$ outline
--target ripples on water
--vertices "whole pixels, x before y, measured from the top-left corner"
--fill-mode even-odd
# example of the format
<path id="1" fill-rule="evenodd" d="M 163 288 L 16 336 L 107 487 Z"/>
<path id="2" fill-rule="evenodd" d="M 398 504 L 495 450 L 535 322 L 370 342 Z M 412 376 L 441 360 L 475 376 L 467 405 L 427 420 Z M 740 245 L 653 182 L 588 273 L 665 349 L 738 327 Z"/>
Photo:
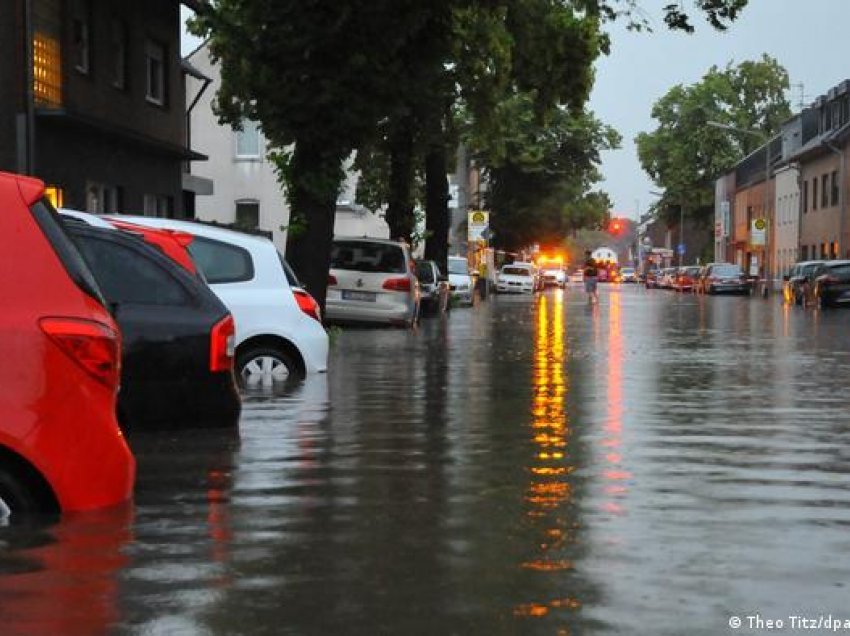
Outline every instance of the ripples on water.
<path id="1" fill-rule="evenodd" d="M 348 330 L 332 350 L 331 371 L 274 398 L 248 397 L 238 437 L 212 432 L 139 436 L 131 440 L 140 462 L 136 507 L 68 518 L 51 527 L 0 530 L 0 622 L 2 634 L 367 634 L 386 633 L 439 634 L 712 634 L 725 633 L 729 616 L 758 612 L 770 618 L 823 611 L 839 614 L 846 607 L 848 568 L 843 562 L 850 512 L 848 424 L 844 378 L 848 357 L 847 312 L 814 313 L 747 298 L 703 298 L 604 286 L 600 307 L 587 307 L 580 292 L 550 292 L 536 299 L 498 297 L 471 310 L 454 310 L 447 320 L 427 319 L 419 330 Z"/>

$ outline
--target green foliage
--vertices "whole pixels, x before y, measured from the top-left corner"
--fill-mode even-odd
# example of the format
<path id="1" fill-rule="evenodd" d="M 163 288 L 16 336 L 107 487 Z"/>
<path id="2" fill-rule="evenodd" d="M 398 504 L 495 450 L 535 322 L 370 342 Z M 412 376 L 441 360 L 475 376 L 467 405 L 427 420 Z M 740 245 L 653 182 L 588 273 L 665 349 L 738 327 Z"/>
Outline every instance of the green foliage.
<path id="1" fill-rule="evenodd" d="M 699 82 L 689 86 L 676 85 L 653 105 L 652 115 L 659 125 L 654 131 L 640 133 L 635 140 L 641 165 L 659 187 L 664 189 L 664 196 L 657 206 L 660 214 L 678 218 L 678 206 L 685 206 L 685 214 L 700 218 L 711 213 L 714 193 L 713 186 L 715 179 L 728 170 L 738 161 L 764 143 L 792 113 L 785 95 L 790 83 L 787 72 L 776 60 L 765 55 L 758 61 L 746 61 L 734 67 L 731 63 L 723 69 L 712 67 Z M 708 122 L 714 122 L 757 133 L 741 133 L 712 127 Z"/>

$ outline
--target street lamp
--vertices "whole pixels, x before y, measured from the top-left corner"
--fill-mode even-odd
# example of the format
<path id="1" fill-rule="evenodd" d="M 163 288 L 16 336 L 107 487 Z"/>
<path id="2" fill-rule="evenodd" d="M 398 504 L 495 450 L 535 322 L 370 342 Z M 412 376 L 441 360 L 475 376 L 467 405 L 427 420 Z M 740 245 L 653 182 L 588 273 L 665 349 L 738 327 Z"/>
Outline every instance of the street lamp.
<path id="1" fill-rule="evenodd" d="M 754 130 L 744 129 L 714 121 L 707 121 L 706 125 L 719 129 L 754 136 L 758 138 L 765 148 L 765 162 L 764 177 L 763 200 L 763 216 L 767 218 L 768 212 L 768 184 L 770 173 L 770 137 L 761 132 Z M 762 292 L 763 297 L 768 295 L 768 282 L 770 281 L 769 258 L 770 241 L 769 240 L 770 232 L 769 228 L 765 233 L 764 252 L 764 282 Z"/>

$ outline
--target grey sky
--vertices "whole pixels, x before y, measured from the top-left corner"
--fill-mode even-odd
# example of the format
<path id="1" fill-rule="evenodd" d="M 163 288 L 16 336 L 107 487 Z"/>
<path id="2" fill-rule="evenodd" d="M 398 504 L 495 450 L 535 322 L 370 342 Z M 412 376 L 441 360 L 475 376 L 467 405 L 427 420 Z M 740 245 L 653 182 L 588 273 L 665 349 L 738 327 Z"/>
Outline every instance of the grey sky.
<path id="1" fill-rule="evenodd" d="M 629 33 L 621 22 L 611 25 L 612 53 L 598 62 L 590 107 L 601 120 L 617 129 L 623 136 L 622 149 L 604 154 L 602 170 L 606 180 L 599 186 L 610 194 L 617 214 L 636 218 L 638 211 L 644 212 L 655 198 L 650 192 L 656 189 L 639 165 L 633 141 L 637 133 L 655 128 L 650 113 L 653 103 L 675 84 L 697 82 L 711 66 L 757 58 L 767 52 L 788 69 L 792 84 L 803 84 L 807 103 L 850 76 L 850 39 L 846 36 L 850 21 L 850 0 L 753 0 L 727 32 L 716 32 L 707 23 L 695 20 L 697 32 L 692 35 L 668 32 L 663 23 L 661 8 L 672 0 L 641 0 L 646 16 L 653 25 L 654 33 Z M 198 45 L 198 39 L 184 35 L 183 54 Z M 800 96 L 800 87 L 793 87 L 789 96 L 796 111 Z M 689 7 L 694 3 L 686 1 L 684 6 Z M 846 53 L 849 60 L 841 62 Z"/>
<path id="2" fill-rule="evenodd" d="M 633 141 L 638 132 L 653 130 L 656 123 L 650 117 L 651 105 L 674 85 L 696 83 L 712 65 L 724 66 L 730 61 L 738 62 L 757 58 L 766 53 L 776 58 L 788 71 L 792 85 L 803 83 L 807 103 L 850 76 L 850 40 L 847 36 L 847 28 L 850 23 L 850 0 L 752 0 L 741 16 L 727 32 L 716 32 L 705 22 L 697 24 L 697 32 L 691 35 L 668 32 L 664 27 L 661 8 L 671 0 L 643 0 L 643 4 L 655 30 L 652 34 L 628 33 L 622 25 L 615 24 L 610 29 L 612 37 L 612 53 L 597 64 L 596 82 L 589 106 L 600 119 L 617 129 L 623 136 L 622 150 L 605 153 L 602 168 L 606 180 L 600 186 L 611 195 L 616 213 L 635 218 L 638 210 L 643 213 L 656 198 L 649 192 L 657 189 L 640 167 Z M 796 112 L 800 99 L 800 88 L 792 86 L 789 98 Z"/>

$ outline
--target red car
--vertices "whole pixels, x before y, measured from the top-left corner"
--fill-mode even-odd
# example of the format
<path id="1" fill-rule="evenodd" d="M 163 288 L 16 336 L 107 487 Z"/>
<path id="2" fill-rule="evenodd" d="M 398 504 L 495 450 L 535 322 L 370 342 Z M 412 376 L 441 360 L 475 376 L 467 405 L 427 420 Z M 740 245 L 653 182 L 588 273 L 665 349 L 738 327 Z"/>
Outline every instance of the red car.
<path id="1" fill-rule="evenodd" d="M 0 518 L 15 519 L 28 513 L 89 510 L 118 504 L 131 498 L 135 475 L 135 462 L 116 420 L 116 397 L 118 389 L 121 345 L 120 335 L 89 270 L 49 203 L 43 200 L 44 184 L 38 180 L 0 172 L 0 235 L 3 239 L 0 286 L 4 309 L 0 317 L 0 387 Z"/>

